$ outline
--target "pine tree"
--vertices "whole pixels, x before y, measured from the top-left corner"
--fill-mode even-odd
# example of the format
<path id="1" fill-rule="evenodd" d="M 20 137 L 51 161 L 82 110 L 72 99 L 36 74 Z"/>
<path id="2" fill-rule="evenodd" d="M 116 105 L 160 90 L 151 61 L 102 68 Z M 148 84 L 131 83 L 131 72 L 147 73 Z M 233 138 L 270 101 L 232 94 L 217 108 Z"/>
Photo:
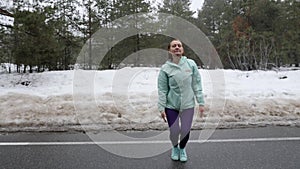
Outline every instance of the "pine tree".
<path id="1" fill-rule="evenodd" d="M 195 23 L 195 19 L 193 16 L 195 12 L 190 9 L 191 1 L 189 0 L 164 0 L 162 4 L 159 4 L 158 9 L 158 13 L 164 13 L 160 15 L 159 16 L 159 21 L 158 23 L 161 30 L 162 28 L 162 32 L 172 32 L 177 30 L 186 29 L 182 23 L 178 23 L 179 18 L 183 19 L 183 21 L 194 23 Z M 154 36 L 155 40 L 159 42 L 158 46 L 166 50 L 168 45 L 171 40 L 179 37 L 171 37 L 163 36 L 157 35 L 159 36 Z M 195 59 L 196 58 L 193 52 L 186 46 L 185 47 L 185 55 Z M 184 31 L 187 32 L 189 31 Z"/>
<path id="2" fill-rule="evenodd" d="M 191 1 L 189 0 L 164 0 L 162 5 L 159 5 L 158 10 L 158 12 L 166 13 L 180 17 L 189 21 L 193 21 L 193 16 L 195 12 L 194 12 L 190 9 Z"/>
<path id="3" fill-rule="evenodd" d="M 280 14 L 276 21 L 274 21 L 274 25 L 277 39 L 276 43 L 278 44 L 278 49 L 280 49 L 279 55 L 278 62 L 283 65 L 288 65 L 293 64 L 296 66 L 300 66 L 300 31 L 299 29 L 300 25 L 300 2 L 296 0 L 287 0 L 276 4 L 280 4 Z"/>
<path id="4" fill-rule="evenodd" d="M 130 25 L 132 29 L 136 30 L 136 36 L 129 37 L 122 41 L 118 44 L 112 47 L 112 48 L 106 56 L 103 63 L 111 66 L 108 68 L 113 68 L 113 66 L 119 64 L 123 59 L 129 55 L 142 49 L 145 45 L 143 41 L 143 36 L 141 28 L 145 21 L 145 15 L 143 18 L 139 18 L 141 13 L 148 13 L 151 11 L 151 7 L 150 3 L 146 0 L 130 0 L 126 1 L 118 0 L 114 0 L 112 4 L 111 16 L 110 19 L 114 25 L 111 25 L 111 27 L 128 28 Z M 134 62 L 135 66 L 139 66 L 138 65 L 140 61 L 137 55 Z M 128 22 L 124 22 L 121 18 L 126 16 L 128 18 Z M 121 19 L 121 22 L 115 22 Z"/>

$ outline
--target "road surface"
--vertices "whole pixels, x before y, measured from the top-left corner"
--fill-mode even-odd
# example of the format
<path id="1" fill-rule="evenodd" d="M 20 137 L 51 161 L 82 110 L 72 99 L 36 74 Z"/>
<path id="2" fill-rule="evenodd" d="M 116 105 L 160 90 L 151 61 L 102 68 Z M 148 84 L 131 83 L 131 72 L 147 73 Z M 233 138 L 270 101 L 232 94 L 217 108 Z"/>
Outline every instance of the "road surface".
<path id="1" fill-rule="evenodd" d="M 177 162 L 170 160 L 170 143 L 168 139 L 168 132 L 148 131 L 126 132 L 119 134 L 126 137 L 119 138 L 110 132 L 88 133 L 0 133 L 0 168 L 5 169 L 96 169 L 178 169 L 255 169 L 296 169 L 300 168 L 300 128 L 294 127 L 266 127 L 262 128 L 234 129 L 219 130 L 213 131 L 209 140 L 204 141 L 199 137 L 202 131 L 192 131 L 190 141 L 187 146 L 187 152 L 190 158 L 186 163 Z M 162 137 L 154 138 L 161 133 Z"/>

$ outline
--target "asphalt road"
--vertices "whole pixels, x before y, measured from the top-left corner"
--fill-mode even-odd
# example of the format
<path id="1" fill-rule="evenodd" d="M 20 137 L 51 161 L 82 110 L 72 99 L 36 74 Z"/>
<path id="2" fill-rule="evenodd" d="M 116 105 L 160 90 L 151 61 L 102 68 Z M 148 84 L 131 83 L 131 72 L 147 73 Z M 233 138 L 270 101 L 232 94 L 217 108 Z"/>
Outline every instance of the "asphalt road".
<path id="1" fill-rule="evenodd" d="M 170 160 L 170 144 L 168 140 L 168 132 L 146 131 L 148 132 L 125 132 L 117 135 L 111 132 L 87 133 L 0 133 L 0 169 L 95 169 L 161 169 L 245 169 L 296 169 L 300 168 L 300 128 L 286 127 L 266 127 L 262 128 L 231 129 L 211 131 L 212 134 L 208 141 L 203 142 L 203 131 L 192 131 L 190 141 L 187 146 L 187 152 L 190 159 L 185 163 Z"/>

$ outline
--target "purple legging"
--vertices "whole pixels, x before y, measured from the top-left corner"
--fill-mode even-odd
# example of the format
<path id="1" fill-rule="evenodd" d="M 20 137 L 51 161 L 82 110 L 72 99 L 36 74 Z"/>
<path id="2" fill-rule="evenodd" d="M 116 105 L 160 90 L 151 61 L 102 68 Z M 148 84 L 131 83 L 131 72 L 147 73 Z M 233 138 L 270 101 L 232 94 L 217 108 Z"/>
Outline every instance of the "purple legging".
<path id="1" fill-rule="evenodd" d="M 180 148 L 185 148 L 186 145 L 189 139 L 190 131 L 193 119 L 194 112 L 194 108 L 187 109 L 180 112 L 177 110 L 166 108 L 165 110 L 169 127 L 170 129 L 170 139 L 171 141 L 173 146 L 177 146 L 178 144 L 178 139 L 180 135 L 180 142 L 179 144 Z M 181 127 L 179 124 L 179 118 L 180 119 Z"/>

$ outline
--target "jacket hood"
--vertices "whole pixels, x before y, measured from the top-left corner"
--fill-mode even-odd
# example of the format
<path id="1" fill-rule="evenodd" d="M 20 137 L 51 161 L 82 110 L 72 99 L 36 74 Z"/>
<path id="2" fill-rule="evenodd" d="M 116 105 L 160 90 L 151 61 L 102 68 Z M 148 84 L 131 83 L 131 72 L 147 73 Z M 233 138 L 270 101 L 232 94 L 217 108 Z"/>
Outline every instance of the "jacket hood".
<path id="1" fill-rule="evenodd" d="M 165 63 L 171 66 L 175 66 L 178 67 L 179 64 L 180 66 L 181 65 L 185 63 L 187 59 L 187 57 L 185 56 L 181 56 L 178 66 L 177 64 L 174 63 L 170 61 L 168 61 Z"/>

